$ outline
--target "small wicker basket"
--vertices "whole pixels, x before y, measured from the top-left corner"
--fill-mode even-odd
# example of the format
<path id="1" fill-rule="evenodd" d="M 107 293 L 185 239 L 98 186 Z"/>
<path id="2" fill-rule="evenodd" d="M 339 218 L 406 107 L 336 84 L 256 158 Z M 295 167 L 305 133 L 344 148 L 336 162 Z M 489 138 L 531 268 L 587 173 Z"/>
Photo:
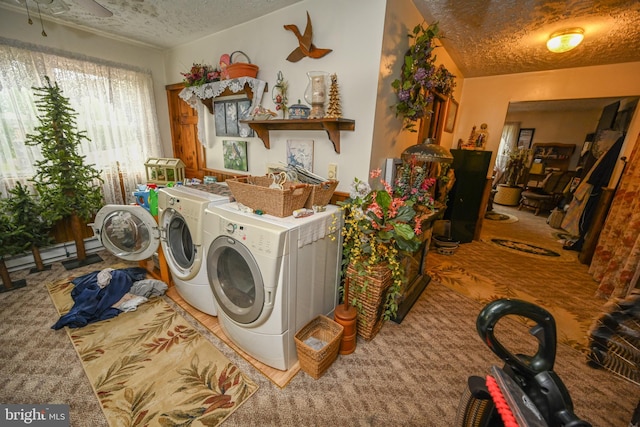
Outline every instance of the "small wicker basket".
<path id="1" fill-rule="evenodd" d="M 283 190 L 268 187 L 273 183 L 273 179 L 267 176 L 259 177 L 251 176 L 236 178 L 230 178 L 225 181 L 228 185 L 236 201 L 254 210 L 261 210 L 263 213 L 280 217 L 286 217 L 292 215 L 294 210 L 303 208 L 311 192 L 311 187 L 306 184 L 296 184 L 287 182 L 283 184 Z"/>
<path id="2" fill-rule="evenodd" d="M 319 315 L 296 333 L 294 337 L 301 369 L 315 379 L 320 378 L 337 357 L 344 329 L 343 326 L 323 315 Z M 314 349 L 304 342 L 311 337 L 315 338 L 326 343 L 322 348 L 318 350 Z"/>
<path id="3" fill-rule="evenodd" d="M 329 204 L 336 188 L 339 182 L 335 180 L 330 180 L 325 182 L 311 186 L 312 190 L 310 195 L 304 207 L 310 209 L 314 206 L 325 206 Z"/>

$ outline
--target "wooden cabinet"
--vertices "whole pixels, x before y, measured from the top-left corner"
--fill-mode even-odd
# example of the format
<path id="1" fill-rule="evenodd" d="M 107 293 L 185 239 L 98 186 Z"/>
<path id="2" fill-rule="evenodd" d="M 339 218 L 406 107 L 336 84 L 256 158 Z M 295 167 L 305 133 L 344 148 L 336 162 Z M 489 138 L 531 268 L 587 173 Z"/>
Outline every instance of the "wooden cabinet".
<path id="1" fill-rule="evenodd" d="M 545 168 L 552 168 L 564 171 L 568 170 L 571 158 L 576 148 L 576 144 L 548 143 L 538 143 L 533 145 L 533 155 L 534 163 L 537 161 L 543 163 Z"/>
<path id="2" fill-rule="evenodd" d="M 533 154 L 533 158 L 526 181 L 529 186 L 539 186 L 546 176 L 547 169 L 552 169 L 562 171 L 567 171 L 571 162 L 571 158 L 576 148 L 576 144 L 550 143 L 537 143 L 532 145 Z"/>

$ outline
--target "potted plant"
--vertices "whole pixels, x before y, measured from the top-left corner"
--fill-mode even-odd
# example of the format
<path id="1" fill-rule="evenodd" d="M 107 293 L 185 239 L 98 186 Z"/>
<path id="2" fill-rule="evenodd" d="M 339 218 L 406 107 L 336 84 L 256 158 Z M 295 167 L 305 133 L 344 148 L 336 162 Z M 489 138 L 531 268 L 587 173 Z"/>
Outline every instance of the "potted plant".
<path id="1" fill-rule="evenodd" d="M 515 206 L 519 204 L 520 196 L 523 188 L 519 185 L 529 165 L 531 150 L 520 147 L 510 152 L 504 172 L 505 184 L 498 184 L 497 191 L 494 198 L 494 202 L 498 204 L 510 206 Z"/>
<path id="2" fill-rule="evenodd" d="M 17 222 L 15 217 L 6 207 L 6 199 L 0 199 L 0 277 L 2 280 L 2 286 L 0 286 L 0 292 L 9 291 L 26 286 L 26 280 L 23 279 L 12 283 L 5 261 L 5 257 L 19 254 L 24 252 L 30 246 L 30 235 L 26 232 L 26 227 Z"/>
<path id="3" fill-rule="evenodd" d="M 88 261 L 83 240 L 82 226 L 87 224 L 103 204 L 103 199 L 99 185 L 102 181 L 99 171 L 92 166 L 84 164 L 84 157 L 78 153 L 78 149 L 84 140 L 88 139 L 85 132 L 77 130 L 75 117 L 77 115 L 63 94 L 57 83 L 52 84 L 48 76 L 45 76 L 46 86 L 33 89 L 40 98 L 36 102 L 40 124 L 34 129 L 34 133 L 28 134 L 25 141 L 27 145 L 39 145 L 44 159 L 36 161 L 36 174 L 31 180 L 40 199 L 41 211 L 49 222 L 67 221 L 71 223 L 71 228 L 77 251 L 77 260 L 80 265 L 100 261 L 98 256 Z"/>
<path id="4" fill-rule="evenodd" d="M 433 206 L 432 189 L 436 179 L 426 177 L 423 169 L 419 167 L 411 168 L 407 167 L 400 175 L 394 189 L 391 185 L 383 180 L 379 181 L 381 189 L 372 189 L 369 184 L 356 178 L 352 184 L 349 198 L 340 204 L 345 218 L 342 230 L 343 242 L 343 277 L 350 279 L 349 295 L 343 296 L 358 310 L 357 323 L 358 334 L 366 339 L 372 339 L 379 330 L 385 320 L 395 317 L 398 307 L 398 301 L 404 287 L 405 273 L 402 262 L 404 256 L 409 256 L 421 247 L 422 220 L 430 215 Z M 380 169 L 371 172 L 371 179 L 379 178 Z"/>
<path id="5" fill-rule="evenodd" d="M 38 200 L 32 195 L 27 187 L 18 182 L 15 188 L 9 191 L 10 195 L 5 201 L 6 210 L 12 214 L 16 223 L 25 227 L 25 231 L 29 236 L 30 247 L 34 260 L 36 271 L 43 271 L 48 268 L 43 263 L 39 248 L 48 246 L 54 242 L 49 233 L 51 229 L 51 223 L 44 218 L 41 207 Z"/>
<path id="6" fill-rule="evenodd" d="M 404 56 L 400 77 L 391 82 L 399 100 L 393 107 L 396 117 L 402 116 L 403 120 L 403 129 L 416 133 L 415 122 L 431 114 L 431 105 L 433 101 L 433 92 L 436 91 L 445 96 L 451 95 L 455 86 L 455 76 L 448 71 L 443 65 L 435 66 L 436 56 L 432 53 L 437 46 L 434 41 L 439 32 L 438 23 L 427 26 L 418 24 L 408 36 L 413 39 L 413 43 Z"/>

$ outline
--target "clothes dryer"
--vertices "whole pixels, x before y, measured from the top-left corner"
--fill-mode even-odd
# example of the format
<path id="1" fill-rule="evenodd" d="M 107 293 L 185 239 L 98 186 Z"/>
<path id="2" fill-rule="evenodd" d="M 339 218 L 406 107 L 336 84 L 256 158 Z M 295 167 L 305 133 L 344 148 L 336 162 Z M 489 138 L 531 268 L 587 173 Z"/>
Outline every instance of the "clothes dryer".
<path id="1" fill-rule="evenodd" d="M 207 206 L 212 205 L 229 203 L 230 199 L 228 195 L 215 194 L 186 186 L 178 186 L 158 189 L 158 221 L 147 210 L 138 206 L 116 205 L 105 205 L 98 213 L 92 226 L 94 233 L 100 240 L 105 248 L 120 258 L 130 260 L 143 260 L 152 256 L 161 244 L 171 275 L 172 282 L 183 299 L 197 309 L 211 315 L 217 315 L 215 300 L 209 286 L 205 266 L 206 257 L 203 242 L 203 212 Z"/>
<path id="2" fill-rule="evenodd" d="M 340 232 L 341 212 L 336 206 L 328 206 L 326 211 L 303 218 L 285 218 L 241 212 L 236 203 L 207 207 L 204 214 L 204 232 L 207 255 L 206 267 L 209 282 L 218 306 L 218 319 L 226 335 L 245 352 L 265 364 L 280 370 L 290 369 L 297 360 L 294 337 L 296 332 L 320 313 L 331 317 L 337 304 L 341 253 Z"/>

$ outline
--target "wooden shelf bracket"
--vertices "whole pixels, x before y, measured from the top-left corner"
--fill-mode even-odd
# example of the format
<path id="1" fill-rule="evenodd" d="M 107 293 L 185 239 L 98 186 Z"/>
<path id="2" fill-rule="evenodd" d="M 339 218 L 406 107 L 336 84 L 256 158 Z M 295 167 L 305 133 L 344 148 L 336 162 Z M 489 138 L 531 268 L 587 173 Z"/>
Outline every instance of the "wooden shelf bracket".
<path id="1" fill-rule="evenodd" d="M 338 118 L 335 119 L 325 118 L 321 119 L 292 119 L 288 120 L 284 119 L 264 120 L 242 120 L 241 122 L 249 125 L 263 142 L 266 148 L 270 150 L 270 137 L 269 132 L 272 130 L 325 130 L 334 147 L 335 152 L 340 154 L 340 131 L 355 131 L 355 120 Z"/>

